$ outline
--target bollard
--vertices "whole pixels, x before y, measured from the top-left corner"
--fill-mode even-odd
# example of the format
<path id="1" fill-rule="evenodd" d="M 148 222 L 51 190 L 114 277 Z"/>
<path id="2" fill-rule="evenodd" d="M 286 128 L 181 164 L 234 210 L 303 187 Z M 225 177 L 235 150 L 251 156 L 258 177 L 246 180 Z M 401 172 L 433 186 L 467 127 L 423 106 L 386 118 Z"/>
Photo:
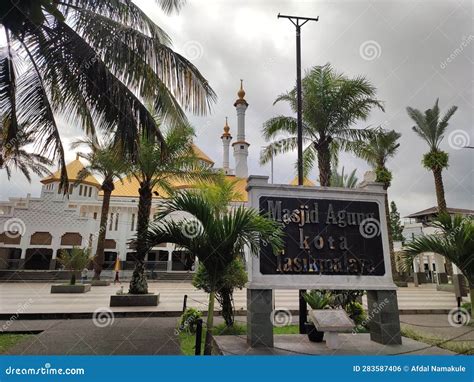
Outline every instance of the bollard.
<path id="1" fill-rule="evenodd" d="M 183 299 L 183 303 L 182 312 L 184 313 L 186 309 L 187 305 L 187 298 L 188 298 L 187 294 L 185 294 Z"/>
<path id="2" fill-rule="evenodd" d="M 202 334 L 202 330 L 203 320 L 198 318 L 196 328 L 195 348 L 195 355 L 201 355 L 201 350 Z"/>

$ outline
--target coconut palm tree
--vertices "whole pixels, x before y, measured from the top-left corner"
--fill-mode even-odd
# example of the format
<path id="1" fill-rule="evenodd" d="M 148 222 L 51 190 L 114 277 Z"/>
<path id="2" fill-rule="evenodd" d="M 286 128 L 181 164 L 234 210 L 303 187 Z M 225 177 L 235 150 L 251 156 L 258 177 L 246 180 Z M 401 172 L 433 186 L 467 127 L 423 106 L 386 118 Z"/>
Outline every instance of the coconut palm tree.
<path id="1" fill-rule="evenodd" d="M 213 326 L 213 319 L 215 292 L 222 276 L 229 265 L 248 248 L 252 254 L 258 253 L 261 240 L 265 240 L 275 252 L 281 249 L 283 244 L 282 239 L 283 234 L 278 223 L 261 216 L 256 210 L 243 207 L 227 210 L 223 213 L 216 213 L 215 206 L 199 193 L 186 191 L 175 194 L 172 198 L 164 203 L 163 208 L 150 228 L 147 237 L 148 246 L 151 247 L 160 243 L 173 243 L 195 255 L 207 271 L 210 292 L 209 297 L 205 354 L 210 354 Z M 170 219 L 169 215 L 178 211 L 187 215 L 182 220 Z"/>
<path id="2" fill-rule="evenodd" d="M 29 152 L 26 147 L 35 143 L 32 132 L 21 125 L 18 128 L 14 142 L 0 146 L 0 170 L 5 169 L 8 179 L 10 179 L 13 168 L 21 171 L 28 181 L 31 182 L 31 172 L 39 176 L 43 176 L 50 173 L 48 166 L 53 165 L 52 161 L 42 155 Z M 0 132 L 3 136 L 3 142 L 7 141 L 7 129 Z"/>
<path id="3" fill-rule="evenodd" d="M 200 160 L 196 155 L 192 147 L 192 143 L 194 135 L 194 130 L 189 124 L 171 128 L 164 132 L 164 146 L 158 143 L 156 139 L 149 138 L 144 136 L 140 141 L 136 159 L 130 164 L 129 177 L 136 179 L 139 185 L 139 196 L 137 226 L 136 255 L 135 267 L 130 284 L 129 293 L 136 294 L 144 294 L 148 291 L 144 268 L 144 261 L 148 250 L 145 239 L 149 224 L 152 202 L 153 192 L 169 194 L 173 193 L 173 181 L 188 181 L 193 182 L 212 178 L 216 175 L 210 168 L 208 164 Z"/>
<path id="4" fill-rule="evenodd" d="M 115 187 L 114 182 L 122 179 L 128 167 L 120 146 L 112 141 L 101 142 L 96 139 L 87 139 L 83 140 L 78 140 L 73 143 L 72 149 L 84 144 L 90 149 L 90 153 L 78 154 L 89 162 L 77 175 L 77 183 L 92 174 L 99 175 L 102 179 L 101 189 L 103 192 L 99 228 L 96 253 L 93 259 L 94 271 L 93 279 L 99 280 L 103 268 L 104 258 L 104 248 L 111 195 Z"/>
<path id="5" fill-rule="evenodd" d="M 354 169 L 351 173 L 347 174 L 345 174 L 345 169 L 343 166 L 340 174 L 336 171 L 331 173 L 331 179 L 330 183 L 332 187 L 353 188 L 355 188 L 358 182 L 358 179 L 356 175 L 356 169 Z"/>
<path id="6" fill-rule="evenodd" d="M 452 217 L 448 213 L 441 212 L 433 223 L 431 224 L 441 232 L 430 235 L 419 236 L 404 246 L 403 251 L 410 257 L 410 264 L 412 263 L 413 257 L 425 252 L 432 252 L 440 254 L 453 263 L 459 268 L 468 281 L 470 290 L 471 308 L 471 317 L 474 317 L 474 221 L 470 218 L 464 218 L 459 215 Z"/>
<path id="7" fill-rule="evenodd" d="M 19 124 L 23 122 L 29 123 L 43 149 L 41 153 L 51 153 L 58 158 L 61 170 L 61 185 L 66 193 L 67 176 L 65 168 L 64 151 L 56 118 L 58 114 L 64 114 L 70 121 L 80 125 L 89 136 L 94 133 L 93 119 L 100 118 L 106 131 L 120 139 L 127 153 L 132 155 L 136 150 L 140 134 L 155 135 L 159 141 L 163 138 L 153 118 L 142 102 L 151 99 L 161 117 L 172 123 L 181 123 L 186 119 L 182 107 L 194 113 L 204 113 L 215 98 L 215 94 L 197 68 L 186 59 L 172 50 L 170 37 L 157 25 L 131 0 L 43 0 L 39 1 L 23 0 L 3 0 L 0 5 L 0 24 L 6 44 L 0 55 L 0 113 L 3 119 L 1 124 L 7 138 L 2 144 L 14 144 Z M 157 0 L 156 2 L 165 13 L 180 10 L 184 0 Z"/>
<path id="8" fill-rule="evenodd" d="M 352 150 L 361 158 L 367 161 L 373 168 L 376 174 L 376 182 L 383 183 L 383 188 L 387 191 L 391 184 L 392 177 L 392 173 L 386 166 L 388 159 L 394 157 L 397 152 L 400 145 L 398 141 L 401 136 L 401 134 L 393 130 L 387 131 L 380 129 L 373 134 L 368 140 L 357 142 L 351 146 Z M 395 276 L 396 270 L 396 261 L 393 246 L 393 241 L 390 223 L 390 212 L 387 192 L 385 195 L 385 207 L 391 262 L 392 271 Z"/>
<path id="9" fill-rule="evenodd" d="M 317 161 L 321 186 L 329 186 L 331 177 L 331 158 L 349 142 L 368 138 L 371 134 L 371 129 L 356 129 L 351 126 L 358 120 L 366 120 L 371 110 L 375 107 L 383 110 L 382 104 L 379 100 L 375 99 L 376 89 L 365 77 L 361 76 L 350 78 L 334 70 L 329 64 L 312 68 L 305 76 L 302 81 L 303 115 L 303 141 L 306 146 L 303 153 L 303 161 L 304 175 L 307 176 Z M 277 116 L 266 121 L 263 126 L 263 133 L 266 140 L 274 139 L 283 134 L 288 136 L 276 139 L 263 150 L 260 160 L 262 164 L 267 163 L 275 155 L 295 150 L 297 146 L 297 119 L 289 116 Z M 296 87 L 290 91 L 277 97 L 274 104 L 283 101 L 288 102 L 293 112 L 297 112 L 297 100 Z"/>
<path id="10" fill-rule="evenodd" d="M 451 106 L 442 118 L 440 118 L 440 110 L 438 105 L 439 99 L 437 99 L 432 109 L 428 109 L 423 113 L 419 110 L 407 106 L 407 112 L 410 117 L 416 124 L 412 127 L 413 131 L 427 143 L 429 147 L 429 151 L 423 156 L 422 162 L 424 167 L 432 171 L 434 176 L 436 194 L 437 198 L 438 212 L 446 212 L 447 205 L 446 204 L 442 174 L 442 170 L 448 166 L 448 153 L 442 151 L 439 147 L 443 139 L 449 120 L 457 109 L 457 106 Z"/>

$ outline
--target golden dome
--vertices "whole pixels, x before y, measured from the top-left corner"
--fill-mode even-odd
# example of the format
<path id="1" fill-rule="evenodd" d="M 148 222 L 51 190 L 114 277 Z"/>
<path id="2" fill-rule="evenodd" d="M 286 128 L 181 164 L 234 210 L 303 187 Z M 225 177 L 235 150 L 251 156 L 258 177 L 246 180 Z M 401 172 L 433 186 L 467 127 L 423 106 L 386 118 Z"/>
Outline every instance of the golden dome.
<path id="1" fill-rule="evenodd" d="M 246 104 L 244 105 L 248 106 L 248 104 L 244 98 L 246 94 L 243 88 L 243 80 L 240 80 L 241 82 L 240 88 L 237 94 L 238 95 L 238 99 L 235 101 L 234 106 L 236 106 L 239 104 Z"/>
<path id="2" fill-rule="evenodd" d="M 241 85 L 239 90 L 237 94 L 238 94 L 239 99 L 243 100 L 245 96 L 246 93 L 245 92 L 243 88 L 243 80 L 239 80 L 241 81 Z"/>
<path id="3" fill-rule="evenodd" d="M 231 135 L 229 131 L 230 131 L 230 127 L 228 125 L 228 119 L 226 116 L 226 120 L 224 128 L 224 132 L 221 137 L 221 138 L 226 137 L 231 137 Z"/>

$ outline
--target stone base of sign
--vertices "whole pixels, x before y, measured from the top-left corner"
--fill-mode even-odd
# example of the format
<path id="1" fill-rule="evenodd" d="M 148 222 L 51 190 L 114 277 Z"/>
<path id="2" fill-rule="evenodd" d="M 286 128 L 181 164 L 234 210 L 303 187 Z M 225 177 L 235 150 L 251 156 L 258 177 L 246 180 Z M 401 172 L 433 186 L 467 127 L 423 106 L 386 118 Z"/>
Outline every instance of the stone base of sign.
<path id="1" fill-rule="evenodd" d="M 228 335 L 224 336 L 218 335 L 213 336 L 214 350 L 218 355 L 290 355 L 303 354 L 314 355 L 326 355 L 330 356 L 339 355 L 389 355 L 401 353 L 405 353 L 421 355 L 456 355 L 453 352 L 436 347 L 427 348 L 426 343 L 416 341 L 409 338 L 403 338 L 403 344 L 389 345 L 383 345 L 370 340 L 370 335 L 367 333 L 344 333 L 340 334 L 342 345 L 338 350 L 329 349 L 325 342 L 316 343 L 309 341 L 306 335 L 295 334 L 275 335 L 274 343 L 274 347 L 251 347 L 242 336 Z"/>
<path id="2" fill-rule="evenodd" d="M 437 276 L 438 280 L 438 284 L 448 284 L 448 278 L 447 273 L 438 273 Z"/>
<path id="3" fill-rule="evenodd" d="M 383 345 L 402 344 L 401 336 L 399 314 L 396 291 L 367 290 L 368 317 L 368 324 L 370 332 L 370 339 Z"/>
<path id="4" fill-rule="evenodd" d="M 273 325 L 271 319 L 273 309 L 272 298 L 272 289 L 247 289 L 247 343 L 252 347 L 273 347 Z"/>

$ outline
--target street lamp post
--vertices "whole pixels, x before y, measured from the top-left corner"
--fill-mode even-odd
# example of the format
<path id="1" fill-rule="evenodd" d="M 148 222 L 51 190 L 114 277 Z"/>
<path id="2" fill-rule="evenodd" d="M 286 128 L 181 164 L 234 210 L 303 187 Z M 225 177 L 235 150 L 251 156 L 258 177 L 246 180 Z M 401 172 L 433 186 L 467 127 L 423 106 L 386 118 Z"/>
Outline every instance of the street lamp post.
<path id="1" fill-rule="evenodd" d="M 297 155 L 298 185 L 302 186 L 304 182 L 303 167 L 303 154 L 302 119 L 302 107 L 301 62 L 301 27 L 309 21 L 318 21 L 320 17 L 313 18 L 294 16 L 282 15 L 279 13 L 277 17 L 289 19 L 296 28 L 296 71 L 297 77 L 296 81 L 297 93 Z M 307 314 L 306 302 L 303 297 L 304 290 L 299 290 L 299 330 L 300 334 L 306 333 L 305 325 Z"/>

